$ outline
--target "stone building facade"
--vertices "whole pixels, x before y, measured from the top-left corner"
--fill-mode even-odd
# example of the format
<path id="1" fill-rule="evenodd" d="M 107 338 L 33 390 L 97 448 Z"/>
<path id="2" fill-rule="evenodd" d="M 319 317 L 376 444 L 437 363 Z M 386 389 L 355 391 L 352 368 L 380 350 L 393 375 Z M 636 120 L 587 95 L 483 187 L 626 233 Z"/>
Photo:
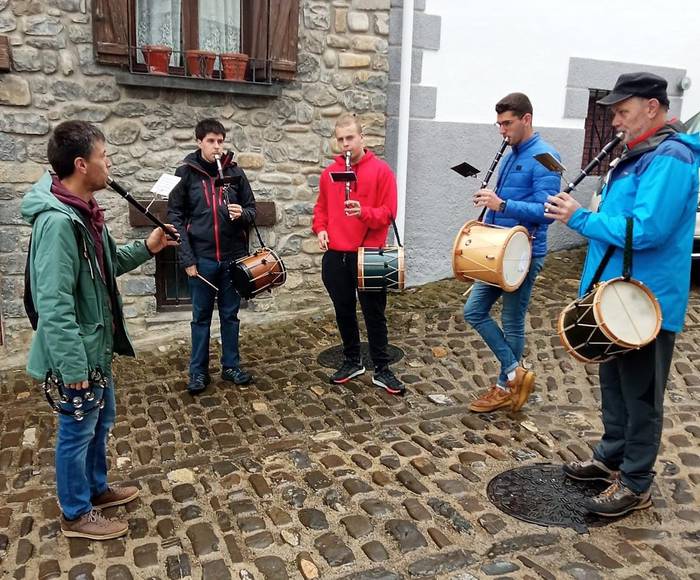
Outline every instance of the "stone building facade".
<path id="1" fill-rule="evenodd" d="M 345 111 L 356 112 L 364 125 L 368 147 L 383 156 L 388 75 L 389 0 L 299 0 L 296 70 L 291 79 L 260 85 L 200 79 L 179 79 L 167 88 L 170 79 L 129 73 L 124 68 L 99 64 L 94 36 L 96 8 L 120 3 L 99 0 L 0 0 L 0 34 L 9 39 L 10 69 L 0 73 L 0 295 L 4 332 L 0 355 L 5 361 L 24 352 L 32 335 L 22 307 L 23 273 L 30 229 L 22 222 L 19 209 L 23 195 L 47 168 L 46 145 L 52 127 L 66 119 L 83 119 L 97 123 L 106 134 L 115 179 L 139 197 L 150 199 L 149 189 L 162 172 L 173 172 L 181 159 L 195 147 L 194 127 L 199 118 L 218 117 L 228 130 L 227 142 L 247 174 L 258 201 L 266 201 L 271 218 L 261 230 L 266 243 L 280 253 L 290 274 L 285 286 L 250 303 L 249 310 L 294 313 L 326 302 L 320 279 L 320 254 L 310 226 L 320 173 L 337 151 L 332 137 L 335 118 Z M 136 339 L 154 329 L 172 328 L 178 313 L 159 310 L 156 299 L 156 266 L 153 260 L 119 280 L 130 330 Z M 118 243 L 145 236 L 150 229 L 131 225 L 126 202 L 113 192 L 101 192 L 97 198 L 106 209 L 107 223 Z M 188 325 L 179 327 L 186 337 Z"/>

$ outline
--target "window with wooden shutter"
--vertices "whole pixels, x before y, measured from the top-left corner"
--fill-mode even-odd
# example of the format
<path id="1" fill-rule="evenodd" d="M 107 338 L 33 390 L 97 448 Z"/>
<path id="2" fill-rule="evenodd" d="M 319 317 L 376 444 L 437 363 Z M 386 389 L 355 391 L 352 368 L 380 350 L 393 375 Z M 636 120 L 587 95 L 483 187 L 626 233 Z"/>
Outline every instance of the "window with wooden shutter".
<path id="1" fill-rule="evenodd" d="M 129 17 L 131 13 L 128 0 L 93 0 L 93 35 L 97 62 L 104 64 L 128 64 L 129 48 L 128 44 L 129 34 Z"/>
<path id="2" fill-rule="evenodd" d="M 270 44 L 270 56 L 273 78 L 286 79 L 293 79 L 296 72 L 297 62 L 297 54 L 299 7 L 299 0 L 271 0 L 270 4 L 271 16 L 269 24 Z"/>
<path id="3" fill-rule="evenodd" d="M 293 79 L 297 68 L 297 50 L 298 36 L 299 0 L 271 0 L 267 2 L 258 0 L 242 0 L 243 49 L 255 62 L 255 66 L 260 69 L 264 69 L 264 64 L 268 59 L 271 63 L 272 77 L 276 79 L 289 80 Z"/>
<path id="4" fill-rule="evenodd" d="M 129 66 L 130 72 L 176 76 L 194 76 L 224 80 L 270 84 L 272 80 L 292 80 L 297 70 L 297 49 L 299 24 L 300 0 L 93 0 L 93 30 L 96 59 L 98 63 Z M 206 58 L 215 55 L 215 69 L 200 74 L 189 64 L 187 51 L 208 51 Z M 243 63 L 242 76 L 225 76 L 226 66 L 237 59 Z M 250 56 L 249 63 L 237 56 L 238 51 Z"/>

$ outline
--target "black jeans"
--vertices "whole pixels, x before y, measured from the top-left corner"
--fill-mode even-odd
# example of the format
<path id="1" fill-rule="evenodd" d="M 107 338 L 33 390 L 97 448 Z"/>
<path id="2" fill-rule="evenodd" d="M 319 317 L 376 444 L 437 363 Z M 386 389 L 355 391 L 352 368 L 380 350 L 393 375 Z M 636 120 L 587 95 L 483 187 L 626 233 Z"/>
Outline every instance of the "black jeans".
<path id="1" fill-rule="evenodd" d="M 621 480 L 628 488 L 637 493 L 645 492 L 650 486 L 655 474 L 653 469 L 659 448 L 663 422 L 663 399 L 675 343 L 675 333 L 662 330 L 654 341 L 639 350 L 634 350 L 600 365 L 600 379 L 604 435 L 594 450 L 594 457 L 606 464 L 609 468 L 621 471 Z"/>
<path id="2" fill-rule="evenodd" d="M 356 307 L 358 295 L 367 330 L 370 354 L 376 370 L 382 369 L 388 366 L 389 358 L 387 351 L 388 339 L 387 323 L 385 313 L 387 294 L 385 290 L 380 292 L 357 292 L 357 253 L 328 250 L 322 258 L 322 279 L 334 306 L 338 328 L 342 339 L 345 359 L 360 361 L 360 338 Z"/>

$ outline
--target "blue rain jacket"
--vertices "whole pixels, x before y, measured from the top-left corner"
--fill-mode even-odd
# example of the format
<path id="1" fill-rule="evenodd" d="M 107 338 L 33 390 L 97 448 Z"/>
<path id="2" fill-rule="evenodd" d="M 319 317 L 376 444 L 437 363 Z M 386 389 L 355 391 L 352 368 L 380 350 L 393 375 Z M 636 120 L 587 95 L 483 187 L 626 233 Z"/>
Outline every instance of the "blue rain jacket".
<path id="1" fill-rule="evenodd" d="M 533 257 L 545 256 L 547 249 L 547 229 L 552 220 L 545 217 L 544 204 L 548 196 L 557 194 L 560 190 L 560 174 L 547 169 L 534 159 L 534 155 L 547 152 L 560 159 L 558 152 L 549 144 L 540 137 L 538 133 L 534 133 L 528 140 L 513 147 L 501 162 L 495 191 L 499 197 L 507 202 L 505 212 L 487 211 L 484 222 L 505 227 L 520 225 L 525 226 L 533 237 L 532 243 Z"/>
<path id="2" fill-rule="evenodd" d="M 626 223 L 627 216 L 633 218 L 633 259 L 631 276 L 649 287 L 659 301 L 663 316 L 662 329 L 678 333 L 682 328 L 689 296 L 691 255 L 698 198 L 698 160 L 700 156 L 700 139 L 698 134 L 689 135 L 679 132 L 683 126 L 667 125 L 646 140 L 623 152 L 620 160 L 607 176 L 597 214 L 581 207 L 572 216 L 567 225 L 590 240 L 579 291 L 582 296 L 588 287 L 608 247 L 612 244 L 616 249 L 601 276 L 601 281 L 622 276 Z"/>

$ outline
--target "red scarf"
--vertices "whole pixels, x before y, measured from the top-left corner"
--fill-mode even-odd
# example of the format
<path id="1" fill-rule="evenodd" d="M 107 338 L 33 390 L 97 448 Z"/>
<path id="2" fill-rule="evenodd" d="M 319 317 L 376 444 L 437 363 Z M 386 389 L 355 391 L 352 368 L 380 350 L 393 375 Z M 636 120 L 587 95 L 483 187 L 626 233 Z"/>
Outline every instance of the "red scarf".
<path id="1" fill-rule="evenodd" d="M 95 244 L 97 258 L 103 279 L 105 270 L 104 265 L 104 249 L 102 236 L 105 220 L 104 215 L 104 211 L 98 204 L 94 197 L 87 203 L 73 193 L 65 187 L 58 177 L 54 175 L 52 178 L 51 193 L 61 202 L 75 209 L 81 214 Z"/>

